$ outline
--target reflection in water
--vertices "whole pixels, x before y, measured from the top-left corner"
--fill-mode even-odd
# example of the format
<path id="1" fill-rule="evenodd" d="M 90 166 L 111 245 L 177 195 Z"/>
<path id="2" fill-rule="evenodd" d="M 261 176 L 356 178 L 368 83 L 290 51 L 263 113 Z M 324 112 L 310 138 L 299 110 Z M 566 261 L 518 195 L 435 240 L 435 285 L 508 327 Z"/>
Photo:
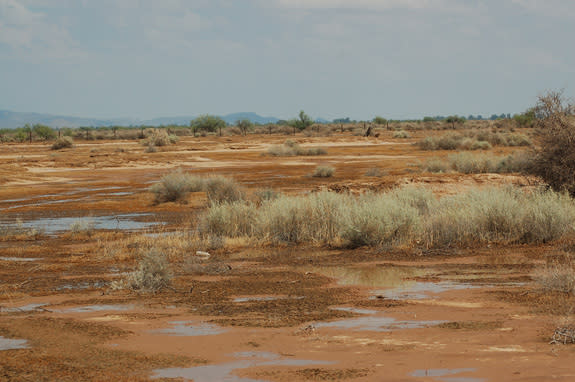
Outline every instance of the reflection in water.
<path id="1" fill-rule="evenodd" d="M 324 365 L 333 364 L 333 362 L 325 361 L 303 360 L 285 358 L 276 353 L 264 352 L 238 352 L 231 355 L 239 361 L 222 364 L 202 366 L 187 368 L 175 368 L 159 369 L 155 370 L 155 375 L 151 378 L 181 378 L 191 380 L 195 382 L 218 382 L 222 381 L 243 382 L 264 382 L 264 381 L 238 377 L 232 374 L 235 370 L 246 369 L 251 367 L 272 366 L 293 366 Z"/>
<path id="2" fill-rule="evenodd" d="M 99 216 L 84 218 L 97 230 L 141 230 L 159 224 L 154 222 L 144 222 L 133 219 L 151 215 L 149 214 L 141 214 L 135 213 L 133 214 L 128 214 L 104 216 Z M 70 230 L 70 226 L 83 219 L 75 217 L 61 217 L 59 218 L 42 218 L 23 222 L 17 225 L 17 229 L 33 229 L 41 231 L 48 235 L 53 235 Z M 5 223 L 0 223 L 4 227 L 12 227 L 12 225 Z"/>
<path id="3" fill-rule="evenodd" d="M 220 334 L 226 332 L 226 330 L 216 325 L 205 323 L 196 323 L 189 321 L 175 321 L 169 323 L 174 325 L 170 328 L 161 329 L 152 331 L 152 333 L 165 334 L 172 336 L 200 336 L 215 335 Z"/>
<path id="4" fill-rule="evenodd" d="M 430 294 L 436 294 L 452 290 L 473 289 L 481 287 L 469 284 L 446 281 L 441 282 L 414 282 L 390 289 L 373 291 L 374 297 L 401 300 L 409 300 L 426 299 L 431 297 Z"/>
<path id="5" fill-rule="evenodd" d="M 28 348 L 27 342 L 26 340 L 12 339 L 5 338 L 1 336 L 0 337 L 0 351 L 9 350 L 24 349 Z"/>
<path id="6" fill-rule="evenodd" d="M 354 267 L 336 266 L 334 267 L 305 267 L 302 271 L 320 274 L 337 280 L 338 284 L 343 285 L 354 285 L 370 287 L 388 287 L 388 288 L 410 284 L 415 282 L 406 279 L 424 275 L 425 271 L 419 269 L 404 267 L 383 266 L 361 267 Z"/>

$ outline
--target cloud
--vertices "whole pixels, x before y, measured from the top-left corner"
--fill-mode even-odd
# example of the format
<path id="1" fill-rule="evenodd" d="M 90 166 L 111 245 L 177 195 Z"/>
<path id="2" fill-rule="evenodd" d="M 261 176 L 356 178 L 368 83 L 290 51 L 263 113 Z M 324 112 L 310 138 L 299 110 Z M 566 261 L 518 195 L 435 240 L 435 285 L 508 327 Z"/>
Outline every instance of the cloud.
<path id="1" fill-rule="evenodd" d="M 511 0 L 512 3 L 534 13 L 541 15 L 564 18 L 575 18 L 575 2 L 572 0 Z"/>
<path id="2" fill-rule="evenodd" d="M 64 27 L 48 21 L 44 14 L 32 11 L 23 4 L 23 2 L 16 0 L 0 0 L 0 46 L 3 45 L 7 46 L 11 49 L 27 55 L 33 54 L 38 56 L 49 57 L 57 57 L 68 56 L 72 53 L 73 41 L 68 32 Z"/>
<path id="3" fill-rule="evenodd" d="M 299 9 L 350 9 L 373 10 L 383 10 L 396 8 L 413 9 L 446 8 L 451 4 L 446 0 L 276 0 L 274 1 L 279 7 Z"/>

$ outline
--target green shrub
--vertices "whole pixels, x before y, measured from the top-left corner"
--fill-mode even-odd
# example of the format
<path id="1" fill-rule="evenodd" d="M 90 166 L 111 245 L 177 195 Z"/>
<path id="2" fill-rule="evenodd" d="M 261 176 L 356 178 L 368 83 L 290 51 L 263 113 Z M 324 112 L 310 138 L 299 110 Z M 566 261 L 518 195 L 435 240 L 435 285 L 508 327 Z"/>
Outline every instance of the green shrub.
<path id="1" fill-rule="evenodd" d="M 334 167 L 328 166 L 319 166 L 317 167 L 316 167 L 312 175 L 314 177 L 327 178 L 332 177 L 335 171 Z"/>
<path id="2" fill-rule="evenodd" d="M 73 141 L 72 137 L 66 136 L 59 138 L 52 144 L 51 149 L 54 150 L 58 150 L 66 148 L 70 148 L 73 147 Z"/>

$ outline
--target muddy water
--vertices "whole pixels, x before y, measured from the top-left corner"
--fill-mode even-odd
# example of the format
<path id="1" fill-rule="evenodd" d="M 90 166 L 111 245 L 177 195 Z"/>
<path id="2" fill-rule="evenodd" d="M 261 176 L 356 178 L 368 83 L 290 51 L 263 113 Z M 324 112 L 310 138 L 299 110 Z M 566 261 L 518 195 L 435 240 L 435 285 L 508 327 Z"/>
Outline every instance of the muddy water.
<path id="1" fill-rule="evenodd" d="M 398 320 L 391 317 L 387 316 L 382 312 L 372 310 L 349 308 L 337 308 L 335 309 L 366 315 L 363 317 L 327 322 L 321 322 L 314 324 L 316 328 L 330 328 L 357 331 L 364 331 L 385 332 L 403 329 L 415 329 L 428 327 L 438 325 L 447 321 L 434 320 L 430 321 L 412 320 Z"/>
<path id="2" fill-rule="evenodd" d="M 85 313 L 105 311 L 127 311 L 135 309 L 135 305 L 108 305 L 102 304 L 100 305 L 92 305 L 76 307 L 57 311 L 61 313 Z"/>
<path id="3" fill-rule="evenodd" d="M 14 339 L 10 339 L 0 336 L 0 351 L 11 350 L 24 349 L 28 348 L 28 345 L 26 340 Z"/>
<path id="4" fill-rule="evenodd" d="M 338 266 L 332 267 L 305 267 L 302 271 L 316 273 L 336 279 L 339 285 L 351 285 L 364 286 L 374 288 L 389 288 L 407 285 L 414 282 L 407 279 L 424 275 L 429 272 L 420 269 L 404 267 L 387 267 L 383 266 L 367 267 Z"/>
<path id="5" fill-rule="evenodd" d="M 175 321 L 170 323 L 173 327 L 151 331 L 151 333 L 164 334 L 172 336 L 201 336 L 216 335 L 221 334 L 227 332 L 227 330 L 216 325 L 205 323 L 201 323 L 190 321 Z"/>
<path id="6" fill-rule="evenodd" d="M 181 378 L 198 382 L 217 382 L 221 381 L 244 382 L 265 382 L 265 381 L 239 377 L 233 374 L 236 370 L 246 369 L 251 367 L 272 366 L 297 366 L 320 365 L 328 365 L 334 363 L 328 361 L 306 360 L 295 359 L 283 357 L 278 354 L 267 352 L 240 352 L 230 355 L 238 361 L 221 364 L 186 368 L 177 368 L 159 369 L 155 370 L 155 375 L 151 378 Z"/>
<path id="7" fill-rule="evenodd" d="M 15 226 L 5 222 L 0 224 L 5 227 L 21 229 L 33 229 L 41 231 L 48 235 L 53 235 L 70 230 L 71 225 L 80 222 L 84 222 L 97 230 L 126 230 L 133 231 L 145 229 L 163 223 L 151 222 L 145 222 L 134 220 L 151 214 L 136 214 L 129 214 L 102 216 L 79 218 L 70 217 L 48 218 L 43 218 L 21 222 Z"/>
<path id="8" fill-rule="evenodd" d="M 431 298 L 433 294 L 437 294 L 453 290 L 475 289 L 481 287 L 468 284 L 445 281 L 439 282 L 410 282 L 390 289 L 373 291 L 374 296 L 371 298 L 384 298 L 398 300 L 417 300 Z"/>
<path id="9" fill-rule="evenodd" d="M 28 258 L 10 257 L 0 257 L 0 261 L 4 261 L 21 262 L 33 262 L 42 260 L 42 258 Z"/>

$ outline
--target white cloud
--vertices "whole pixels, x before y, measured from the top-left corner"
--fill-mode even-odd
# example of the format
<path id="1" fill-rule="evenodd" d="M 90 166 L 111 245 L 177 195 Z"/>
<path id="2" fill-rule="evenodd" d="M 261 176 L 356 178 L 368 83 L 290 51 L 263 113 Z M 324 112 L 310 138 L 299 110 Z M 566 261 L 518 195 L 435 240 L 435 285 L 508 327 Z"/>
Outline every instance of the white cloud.
<path id="1" fill-rule="evenodd" d="M 12 49 L 28 55 L 35 55 L 38 57 L 56 57 L 69 56 L 72 52 L 73 41 L 68 32 L 64 27 L 48 21 L 44 14 L 38 12 L 34 12 L 27 8 L 21 1 L 15 0 L 0 0 L 0 45 L 7 45 Z"/>

